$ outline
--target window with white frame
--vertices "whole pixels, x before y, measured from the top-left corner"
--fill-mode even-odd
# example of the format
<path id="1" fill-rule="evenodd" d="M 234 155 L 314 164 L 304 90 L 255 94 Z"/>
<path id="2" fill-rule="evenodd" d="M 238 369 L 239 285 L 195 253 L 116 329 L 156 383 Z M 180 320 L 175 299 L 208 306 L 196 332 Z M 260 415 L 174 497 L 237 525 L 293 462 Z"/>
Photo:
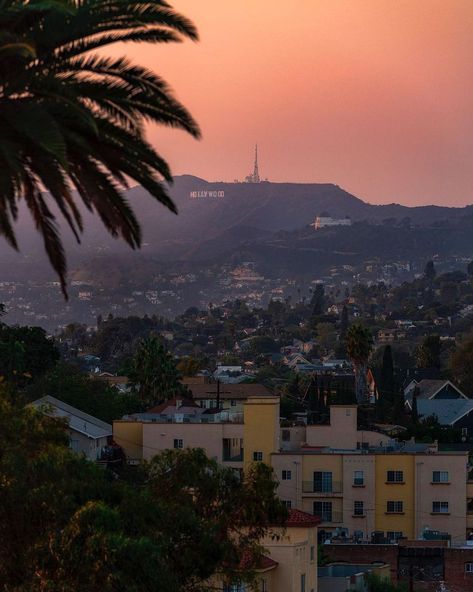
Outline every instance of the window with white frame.
<path id="1" fill-rule="evenodd" d="M 253 454 L 253 461 L 260 462 L 263 460 L 263 452 L 259 451 L 254 451 Z"/>
<path id="2" fill-rule="evenodd" d="M 282 470 L 282 479 L 283 481 L 287 480 L 291 480 L 292 478 L 292 474 L 291 470 Z"/>
<path id="3" fill-rule="evenodd" d="M 182 449 L 183 447 L 183 439 L 174 439 L 174 448 L 177 449 Z"/>
<path id="4" fill-rule="evenodd" d="M 292 501 L 290 500 L 283 500 L 283 504 L 287 507 L 285 508 L 291 509 L 292 507 Z"/>
<path id="5" fill-rule="evenodd" d="M 449 475 L 448 471 L 433 471 L 432 478 L 432 482 L 435 483 L 448 483 L 449 481 Z"/>
<path id="6" fill-rule="evenodd" d="M 364 514 L 364 502 L 362 501 L 354 501 L 353 514 L 355 516 L 363 516 Z"/>
<path id="7" fill-rule="evenodd" d="M 465 573 L 468 574 L 473 575 L 473 562 L 469 562 L 465 563 Z"/>
<path id="8" fill-rule="evenodd" d="M 433 501 L 432 504 L 432 513 L 449 513 L 449 503 L 446 501 Z"/>
<path id="9" fill-rule="evenodd" d="M 387 472 L 387 480 L 386 478 L 387 483 L 402 483 L 404 482 L 404 478 L 403 471 L 399 471 L 391 470 Z"/>
<path id="10" fill-rule="evenodd" d="M 387 513 L 402 513 L 403 511 L 403 502 L 401 501 L 387 501 L 387 505 L 386 510 Z"/>
<path id="11" fill-rule="evenodd" d="M 387 531 L 387 537 L 389 541 L 396 541 L 398 540 L 403 536 L 403 532 L 401 531 Z"/>

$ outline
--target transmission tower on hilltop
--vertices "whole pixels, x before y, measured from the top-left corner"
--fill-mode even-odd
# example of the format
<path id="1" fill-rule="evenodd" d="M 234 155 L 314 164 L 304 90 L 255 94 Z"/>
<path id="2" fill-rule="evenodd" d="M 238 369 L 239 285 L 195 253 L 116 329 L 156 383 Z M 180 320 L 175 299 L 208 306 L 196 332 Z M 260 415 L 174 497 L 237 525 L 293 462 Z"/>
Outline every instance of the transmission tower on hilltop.
<path id="1" fill-rule="evenodd" d="M 261 181 L 259 174 L 258 159 L 258 146 L 256 143 L 255 148 L 255 153 L 254 166 L 253 173 L 249 175 L 245 178 L 245 182 L 250 183 L 260 183 Z"/>

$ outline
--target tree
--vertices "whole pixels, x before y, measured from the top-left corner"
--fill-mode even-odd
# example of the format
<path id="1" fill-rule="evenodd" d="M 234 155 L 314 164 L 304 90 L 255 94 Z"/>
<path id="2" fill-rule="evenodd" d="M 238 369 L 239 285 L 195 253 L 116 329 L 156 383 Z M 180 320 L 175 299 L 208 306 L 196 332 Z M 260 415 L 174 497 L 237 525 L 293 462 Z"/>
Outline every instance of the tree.
<path id="1" fill-rule="evenodd" d="M 379 418 L 385 421 L 399 421 L 402 419 L 404 407 L 404 396 L 395 377 L 394 369 L 393 354 L 392 349 L 390 345 L 386 345 L 383 352 L 383 359 L 380 373 L 379 388 L 378 413 Z"/>
<path id="2" fill-rule="evenodd" d="M 406 583 L 394 584 L 388 578 L 382 577 L 379 575 L 374 573 L 370 573 L 366 575 L 366 580 L 367 588 L 368 592 L 408 592 L 408 587 Z"/>
<path id="3" fill-rule="evenodd" d="M 412 401 L 412 409 L 411 414 L 412 424 L 417 425 L 419 421 L 418 404 L 418 398 L 420 391 L 420 390 L 417 384 L 414 388 L 413 392 Z"/>
<path id="4" fill-rule="evenodd" d="M 356 394 L 357 403 L 361 404 L 366 402 L 367 392 L 366 378 L 367 364 L 373 345 L 373 340 L 370 332 L 361 323 L 356 323 L 351 326 L 347 333 L 347 353 L 349 358 L 353 364 L 355 372 Z"/>
<path id="5" fill-rule="evenodd" d="M 202 363 L 200 360 L 189 357 L 184 358 L 180 359 L 177 365 L 177 369 L 179 373 L 183 376 L 194 376 L 200 371 L 202 367 Z"/>
<path id="6" fill-rule="evenodd" d="M 59 357 L 59 353 L 53 341 L 48 338 L 45 331 L 39 327 L 31 327 L 11 326 L 0 324 L 0 376 L 9 381 L 13 381 L 22 386 L 41 376 L 56 364 Z"/>
<path id="7" fill-rule="evenodd" d="M 470 335 L 461 343 L 457 346 L 449 358 L 448 367 L 452 380 L 460 386 L 468 396 L 473 396 L 473 335 Z"/>
<path id="8" fill-rule="evenodd" d="M 340 339 L 341 341 L 345 339 L 347 331 L 348 331 L 349 325 L 348 309 L 347 308 L 345 304 L 342 309 L 340 320 Z"/>
<path id="9" fill-rule="evenodd" d="M 317 344 L 322 348 L 328 353 L 336 347 L 337 341 L 337 336 L 335 326 L 333 323 L 322 323 L 318 322 L 315 329 Z"/>
<path id="10" fill-rule="evenodd" d="M 310 305 L 312 309 L 312 316 L 316 318 L 324 314 L 325 310 L 325 292 L 324 285 L 320 283 L 317 283 L 313 295 L 310 302 Z"/>
<path id="11" fill-rule="evenodd" d="M 415 353 L 416 363 L 418 368 L 441 368 L 441 362 L 440 358 L 441 350 L 441 343 L 439 335 L 433 334 L 425 337 L 422 342 L 417 348 Z"/>
<path id="12" fill-rule="evenodd" d="M 430 282 L 433 282 L 436 276 L 436 272 L 434 264 L 432 260 L 429 260 L 425 266 L 424 271 L 424 275 L 426 279 Z"/>
<path id="13" fill-rule="evenodd" d="M 185 130 L 195 137 L 200 136 L 197 125 L 185 108 L 175 99 L 166 83 L 152 72 L 131 62 L 125 57 L 107 57 L 102 48 L 117 42 L 176 42 L 184 38 L 197 39 L 196 29 L 191 22 L 176 12 L 165 1 L 117 0 L 76 0 L 42 1 L 4 0 L 0 10 L 0 145 L 1 184 L 0 231 L 11 246 L 18 249 L 13 227 L 19 200 L 23 198 L 44 241 L 45 250 L 66 294 L 66 259 L 56 223 L 55 208 L 60 213 L 78 240 L 83 229 L 83 222 L 73 189 L 77 191 L 84 206 L 99 215 L 107 230 L 114 236 L 121 236 L 133 249 L 141 245 L 140 225 L 121 191 L 129 186 L 130 179 L 139 184 L 158 201 L 172 211 L 177 210 L 161 180 L 173 181 L 168 165 L 145 139 L 143 124 L 148 121 Z"/>
<path id="14" fill-rule="evenodd" d="M 250 344 L 250 348 L 251 352 L 255 355 L 269 353 L 273 353 L 278 352 L 280 348 L 278 343 L 271 337 L 266 335 L 259 335 L 251 339 Z"/>
<path id="15" fill-rule="evenodd" d="M 273 532 L 272 526 L 283 525 L 288 512 L 275 495 L 276 485 L 271 469 L 262 463 L 255 464 L 242 480 L 232 469 L 221 467 L 207 458 L 202 450 L 166 451 L 140 467 L 115 471 L 113 475 L 73 453 L 68 449 L 64 422 L 51 418 L 32 408 L 13 404 L 11 395 L 3 391 L 0 397 L 0 481 L 2 488 L 0 511 L 0 579 L 3 589 L 18 592 L 103 592 L 157 590 L 161 592 L 203 592 L 208 589 L 208 579 L 215 574 L 234 575 L 242 557 L 261 557 L 260 539 Z M 252 572 L 237 573 L 244 580 L 252 581 Z"/>
<path id="16" fill-rule="evenodd" d="M 146 406 L 151 406 L 160 403 L 177 395 L 185 393 L 185 388 L 180 381 L 180 376 L 173 357 L 165 348 L 159 339 L 155 335 L 142 340 L 132 360 L 127 374 L 137 391 L 141 401 Z"/>
<path id="17" fill-rule="evenodd" d="M 110 386 L 104 381 L 97 378 L 90 378 L 82 373 L 78 368 L 66 363 L 60 363 L 52 369 L 28 388 L 26 393 L 29 400 L 33 401 L 46 395 L 50 395 L 68 404 L 105 422 L 109 423 L 126 415 L 143 410 L 141 401 L 138 400 L 135 394 L 121 393 L 114 387 Z"/>

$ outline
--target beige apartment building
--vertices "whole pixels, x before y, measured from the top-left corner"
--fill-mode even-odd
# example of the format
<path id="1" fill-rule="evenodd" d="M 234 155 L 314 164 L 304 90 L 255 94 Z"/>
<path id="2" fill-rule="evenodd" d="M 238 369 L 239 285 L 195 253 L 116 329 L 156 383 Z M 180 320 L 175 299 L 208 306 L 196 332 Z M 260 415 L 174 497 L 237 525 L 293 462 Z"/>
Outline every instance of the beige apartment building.
<path id="1" fill-rule="evenodd" d="M 376 532 L 379 539 L 390 541 L 403 537 L 411 539 L 436 536 L 446 532 L 453 544 L 465 541 L 467 530 L 467 469 L 468 456 L 466 452 L 439 452 L 436 444 L 399 443 L 383 433 L 357 430 L 357 407 L 352 405 L 330 407 L 330 425 L 279 427 L 279 397 L 249 397 L 243 404 L 243 413 L 231 413 L 223 409 L 204 409 L 190 401 L 170 402 L 171 414 L 155 413 L 138 414 L 113 423 L 113 436 L 131 462 L 149 459 L 162 450 L 173 448 L 199 447 L 204 449 L 209 457 L 226 466 L 242 471 L 255 462 L 264 462 L 272 466 L 279 484 L 278 493 L 288 506 L 321 517 L 320 531 L 324 537 L 345 536 L 367 541 Z M 473 520 L 468 525 L 473 531 Z M 473 500 L 469 506 L 473 512 Z"/>
<path id="2" fill-rule="evenodd" d="M 390 541 L 403 537 L 415 539 L 433 535 L 428 533 L 446 533 L 455 544 L 465 541 L 467 529 L 466 515 L 467 453 L 459 452 L 444 452 L 406 447 L 402 450 L 355 450 L 351 451 L 323 450 L 301 450 L 297 452 L 281 452 L 272 454 L 272 465 L 279 481 L 278 494 L 289 506 L 319 515 L 321 519 L 320 529 L 330 536 L 337 534 L 368 541 L 376 530 L 383 539 Z"/>

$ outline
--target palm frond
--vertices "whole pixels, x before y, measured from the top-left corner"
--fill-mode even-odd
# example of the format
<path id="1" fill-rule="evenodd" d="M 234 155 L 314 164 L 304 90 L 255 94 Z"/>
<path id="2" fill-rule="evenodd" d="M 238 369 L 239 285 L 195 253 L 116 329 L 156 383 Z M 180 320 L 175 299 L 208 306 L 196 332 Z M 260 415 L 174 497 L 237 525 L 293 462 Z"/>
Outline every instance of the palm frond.
<path id="1" fill-rule="evenodd" d="M 83 230 L 83 224 L 74 188 L 85 207 L 97 213 L 112 236 L 121 237 L 134 249 L 141 245 L 141 229 L 123 193 L 131 179 L 142 185 L 155 199 L 172 211 L 177 212 L 164 181 L 171 184 L 172 176 L 168 164 L 145 139 L 144 124 L 148 121 L 185 130 L 196 138 L 200 136 L 198 125 L 187 110 L 174 96 L 166 82 L 149 70 L 124 58 L 111 58 L 89 52 L 117 42 L 166 43 L 199 38 L 194 25 L 163 0 L 0 0 L 0 232 L 12 247 L 18 248 L 14 228 L 18 201 L 24 198 L 43 240 L 46 252 L 66 294 L 66 261 L 57 222 L 47 202 L 54 204 L 78 241 Z"/>

